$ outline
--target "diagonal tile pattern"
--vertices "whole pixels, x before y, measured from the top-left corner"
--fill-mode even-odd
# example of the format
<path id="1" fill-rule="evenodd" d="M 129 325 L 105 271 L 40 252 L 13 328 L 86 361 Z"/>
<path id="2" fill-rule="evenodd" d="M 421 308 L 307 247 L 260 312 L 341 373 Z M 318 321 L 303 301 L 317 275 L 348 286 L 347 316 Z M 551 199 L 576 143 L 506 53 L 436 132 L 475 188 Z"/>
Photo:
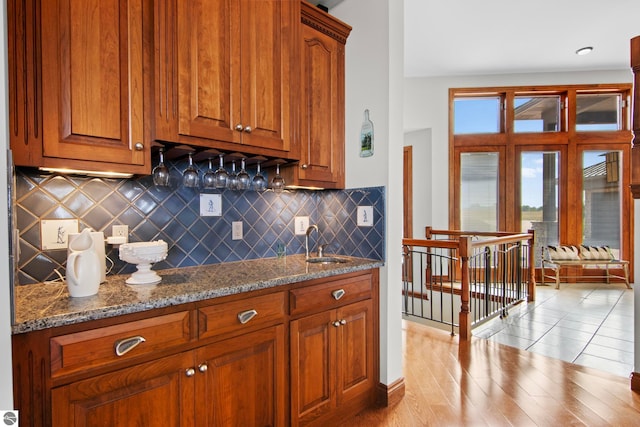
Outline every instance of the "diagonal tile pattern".
<path id="1" fill-rule="evenodd" d="M 278 242 L 286 243 L 288 254 L 304 252 L 304 236 L 295 236 L 293 224 L 295 216 L 310 216 L 310 223 L 318 223 L 321 243 L 329 243 L 327 252 L 383 260 L 384 255 L 384 187 L 379 187 L 338 191 L 286 191 L 282 193 L 221 190 L 223 213 L 222 217 L 201 217 L 199 207 L 199 191 L 180 186 L 181 172 L 187 165 L 183 162 L 166 162 L 170 169 L 170 186 L 166 188 L 156 187 L 149 176 L 126 180 L 40 174 L 29 169 L 17 168 L 15 190 L 16 197 L 15 218 L 20 237 L 19 241 L 18 282 L 24 284 L 56 279 L 56 270 L 63 274 L 67 250 L 41 251 L 40 219 L 79 219 L 80 229 L 87 227 L 110 234 L 112 225 L 125 224 L 129 226 L 130 241 L 148 241 L 160 239 L 167 241 L 170 249 L 166 260 L 155 265 L 155 270 L 275 256 L 275 248 Z M 359 205 L 370 205 L 374 207 L 374 227 L 357 227 L 356 212 Z M 107 255 L 114 261 L 113 274 L 130 273 L 136 268 L 119 260 L 117 249 L 107 244 Z M 243 240 L 231 241 L 231 225 L 232 221 L 243 221 Z"/>
<path id="2" fill-rule="evenodd" d="M 536 301 L 528 304 L 523 303 L 511 309 L 506 319 L 494 319 L 473 330 L 474 336 L 572 363 L 608 372 L 619 376 L 628 377 L 633 370 L 633 290 L 627 289 L 621 284 L 576 283 L 578 284 L 563 284 L 560 290 L 546 286 L 537 286 L 536 291 Z"/>

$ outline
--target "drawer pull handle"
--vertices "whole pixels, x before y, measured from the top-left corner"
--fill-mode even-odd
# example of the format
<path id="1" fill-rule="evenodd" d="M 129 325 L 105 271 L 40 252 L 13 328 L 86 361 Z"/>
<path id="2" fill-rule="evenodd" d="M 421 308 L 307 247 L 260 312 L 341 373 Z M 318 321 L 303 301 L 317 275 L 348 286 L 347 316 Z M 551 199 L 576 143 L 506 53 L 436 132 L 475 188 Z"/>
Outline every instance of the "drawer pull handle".
<path id="1" fill-rule="evenodd" d="M 245 324 L 251 320 L 258 314 L 256 310 L 252 309 L 253 310 L 248 310 L 240 313 L 237 315 L 238 319 L 241 324 Z"/>
<path id="2" fill-rule="evenodd" d="M 342 289 L 339 289 L 332 292 L 332 296 L 333 296 L 335 300 L 339 300 L 344 296 L 346 292 Z"/>
<path id="3" fill-rule="evenodd" d="M 134 337 L 127 338 L 120 340 L 116 341 L 115 346 L 115 352 L 117 356 L 122 356 L 132 350 L 140 344 L 146 341 L 144 337 L 140 336 L 136 336 Z"/>

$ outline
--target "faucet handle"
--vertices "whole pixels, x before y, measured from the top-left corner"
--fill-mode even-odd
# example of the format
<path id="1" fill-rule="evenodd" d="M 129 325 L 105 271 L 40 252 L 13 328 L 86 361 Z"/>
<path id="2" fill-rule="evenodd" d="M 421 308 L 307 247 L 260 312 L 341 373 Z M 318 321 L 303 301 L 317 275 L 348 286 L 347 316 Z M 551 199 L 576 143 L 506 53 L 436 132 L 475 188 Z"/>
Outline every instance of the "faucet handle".
<path id="1" fill-rule="evenodd" d="M 319 257 L 323 257 L 324 255 L 324 251 L 328 245 L 329 244 L 318 244 L 318 252 L 317 256 Z"/>

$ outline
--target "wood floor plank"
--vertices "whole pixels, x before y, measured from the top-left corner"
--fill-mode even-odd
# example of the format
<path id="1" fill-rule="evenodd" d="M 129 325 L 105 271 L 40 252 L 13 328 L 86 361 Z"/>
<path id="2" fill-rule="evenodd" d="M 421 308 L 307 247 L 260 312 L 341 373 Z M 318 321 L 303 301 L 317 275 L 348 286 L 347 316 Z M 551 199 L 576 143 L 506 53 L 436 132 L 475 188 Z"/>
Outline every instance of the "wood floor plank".
<path id="1" fill-rule="evenodd" d="M 347 426 L 361 427 L 386 426 L 397 427 L 438 426 L 554 426 L 640 426 L 640 395 L 631 391 L 628 379 L 480 339 L 461 343 L 447 332 L 405 320 L 403 324 L 403 361 L 406 393 L 403 399 L 393 407 L 368 410 L 343 424 Z"/>

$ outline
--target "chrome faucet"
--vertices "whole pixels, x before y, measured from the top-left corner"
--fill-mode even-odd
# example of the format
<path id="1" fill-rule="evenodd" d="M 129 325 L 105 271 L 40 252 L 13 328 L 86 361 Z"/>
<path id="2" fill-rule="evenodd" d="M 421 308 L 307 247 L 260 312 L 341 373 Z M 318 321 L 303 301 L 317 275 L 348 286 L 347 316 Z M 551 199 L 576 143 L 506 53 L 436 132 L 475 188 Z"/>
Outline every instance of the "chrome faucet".
<path id="1" fill-rule="evenodd" d="M 306 259 L 309 259 L 310 255 L 309 246 L 309 237 L 311 233 L 314 229 L 319 235 L 319 230 L 317 225 L 313 224 L 308 227 L 305 234 L 305 253 Z"/>

